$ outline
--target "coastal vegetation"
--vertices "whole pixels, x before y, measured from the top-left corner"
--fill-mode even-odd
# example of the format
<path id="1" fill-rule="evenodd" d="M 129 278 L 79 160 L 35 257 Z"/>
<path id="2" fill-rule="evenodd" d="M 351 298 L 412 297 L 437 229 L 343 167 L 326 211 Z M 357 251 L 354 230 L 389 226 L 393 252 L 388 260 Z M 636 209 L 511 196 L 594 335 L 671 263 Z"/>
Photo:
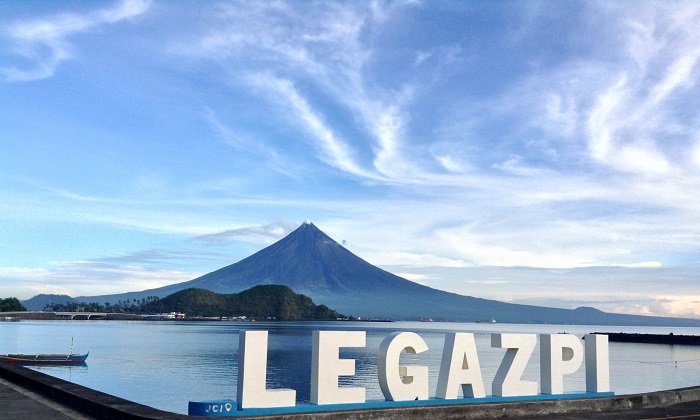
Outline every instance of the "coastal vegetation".
<path id="1" fill-rule="evenodd" d="M 106 302 L 103 304 L 96 302 L 85 303 L 87 302 L 68 301 L 60 303 L 51 302 L 46 304 L 43 309 L 44 311 L 65 312 L 96 312 L 115 313 L 138 314 L 146 313 L 144 307 L 149 304 L 160 299 L 156 296 L 149 296 L 143 299 L 139 299 L 120 301 L 113 304 Z"/>
<path id="2" fill-rule="evenodd" d="M 202 289 L 189 288 L 172 294 L 161 299 L 152 295 L 144 299 L 120 301 L 116 304 L 91 302 L 92 303 L 78 302 L 50 303 L 45 306 L 44 311 L 65 312 L 93 312 L 139 314 L 158 314 L 178 312 L 186 314 L 188 318 L 197 317 L 237 317 L 256 319 L 297 320 L 334 320 L 347 317 L 323 305 L 317 305 L 307 296 L 295 293 L 291 288 L 281 285 L 259 285 L 238 293 L 228 294 L 221 294 Z"/>
<path id="3" fill-rule="evenodd" d="M 0 312 L 21 312 L 26 310 L 19 300 L 15 297 L 9 297 L 11 298 L 0 299 Z"/>

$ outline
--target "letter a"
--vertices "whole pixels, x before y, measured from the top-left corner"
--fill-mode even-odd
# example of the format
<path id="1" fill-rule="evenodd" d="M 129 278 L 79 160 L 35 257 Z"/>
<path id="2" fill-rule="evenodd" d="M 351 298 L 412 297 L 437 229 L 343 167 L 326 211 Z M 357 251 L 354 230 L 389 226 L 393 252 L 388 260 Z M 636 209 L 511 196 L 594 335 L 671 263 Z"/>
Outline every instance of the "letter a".
<path id="1" fill-rule="evenodd" d="M 484 385 L 473 333 L 448 333 L 445 337 L 445 341 L 437 387 L 436 398 L 443 399 L 458 399 L 460 386 L 464 397 L 481 398 L 485 397 Z"/>

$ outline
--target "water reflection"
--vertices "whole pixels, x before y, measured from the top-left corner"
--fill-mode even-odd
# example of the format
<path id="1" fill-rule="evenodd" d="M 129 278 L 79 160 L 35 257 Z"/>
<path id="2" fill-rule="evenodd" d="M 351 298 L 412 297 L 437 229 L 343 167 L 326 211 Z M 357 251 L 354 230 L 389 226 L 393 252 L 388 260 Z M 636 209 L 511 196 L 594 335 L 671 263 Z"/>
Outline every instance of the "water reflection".
<path id="1" fill-rule="evenodd" d="M 24 366 L 48 375 L 62 377 L 67 376 L 67 380 L 71 382 L 79 382 L 81 378 L 87 377 L 88 371 L 88 367 L 87 363 L 76 363 L 74 364 L 27 364 L 22 366 Z"/>

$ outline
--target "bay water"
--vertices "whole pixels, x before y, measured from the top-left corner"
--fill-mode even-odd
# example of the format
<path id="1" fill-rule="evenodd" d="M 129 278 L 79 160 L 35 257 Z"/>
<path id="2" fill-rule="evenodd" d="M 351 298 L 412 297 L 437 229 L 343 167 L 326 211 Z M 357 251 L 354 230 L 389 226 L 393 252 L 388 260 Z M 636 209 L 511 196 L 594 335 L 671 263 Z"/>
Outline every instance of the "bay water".
<path id="1" fill-rule="evenodd" d="M 38 321 L 0 322 L 0 353 L 68 353 L 72 350 L 76 353 L 91 352 L 86 366 L 38 366 L 32 368 L 50 375 L 129 400 L 171 412 L 186 413 L 188 402 L 218 399 L 236 399 L 238 333 L 242 330 L 269 330 L 267 388 L 295 388 L 298 402 L 308 402 L 310 393 L 311 337 L 314 330 L 367 331 L 366 348 L 342 348 L 340 357 L 355 359 L 356 376 L 339 378 L 341 385 L 365 387 L 367 400 L 383 400 L 377 377 L 376 358 L 380 342 L 394 331 L 411 331 L 421 335 L 430 349 L 419 355 L 402 354 L 400 363 L 429 366 L 431 397 L 435 393 L 445 334 L 449 332 L 474 332 L 486 393 L 490 395 L 491 383 L 505 353 L 505 349 L 491 348 L 491 332 L 541 334 L 571 333 L 579 337 L 592 332 L 618 332 L 687 335 L 700 335 L 700 328 L 629 327 L 516 324 L 417 322 L 271 322 L 85 321 Z M 629 394 L 700 385 L 700 347 L 674 345 L 610 343 L 610 366 L 611 390 L 617 394 Z M 565 392 L 585 392 L 585 366 L 564 378 Z M 539 382 L 539 348 L 535 348 L 522 379 Z"/>

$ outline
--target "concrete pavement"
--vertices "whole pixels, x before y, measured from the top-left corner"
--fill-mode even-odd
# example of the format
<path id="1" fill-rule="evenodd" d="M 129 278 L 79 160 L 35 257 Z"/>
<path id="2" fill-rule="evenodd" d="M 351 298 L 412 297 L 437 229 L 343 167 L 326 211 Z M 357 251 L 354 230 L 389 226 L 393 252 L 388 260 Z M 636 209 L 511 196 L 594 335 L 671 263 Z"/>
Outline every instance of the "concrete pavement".
<path id="1" fill-rule="evenodd" d="M 691 401 L 693 402 L 678 403 L 662 407 L 637 409 L 622 411 L 594 413 L 562 414 L 545 417 L 560 420 L 581 420 L 585 419 L 600 420 L 639 420 L 700 419 L 700 401 Z M 542 419 L 542 416 L 530 416 L 526 417 L 519 417 L 518 420 L 531 420 Z"/>
<path id="2" fill-rule="evenodd" d="M 65 406 L 52 401 L 34 392 L 16 385 L 0 378 L 0 418 L 4 420 L 25 420 L 29 419 L 52 420 L 89 420 L 94 419 Z"/>

